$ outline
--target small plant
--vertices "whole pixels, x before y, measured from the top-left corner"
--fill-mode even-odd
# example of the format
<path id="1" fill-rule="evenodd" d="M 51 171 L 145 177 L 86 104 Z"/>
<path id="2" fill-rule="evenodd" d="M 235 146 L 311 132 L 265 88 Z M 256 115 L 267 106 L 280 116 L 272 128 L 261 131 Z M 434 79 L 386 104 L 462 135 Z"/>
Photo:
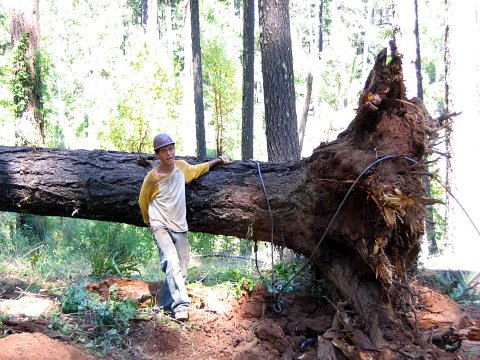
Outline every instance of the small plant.
<path id="1" fill-rule="evenodd" d="M 244 291 L 252 291 L 255 285 L 254 279 L 250 276 L 241 273 L 235 269 L 231 269 L 221 275 L 219 279 L 224 282 L 229 283 L 229 292 L 232 292 L 235 297 L 238 298 L 242 295 Z"/>
<path id="2" fill-rule="evenodd" d="M 61 313 L 57 311 L 53 311 L 49 319 L 49 322 L 47 326 L 49 329 L 57 331 L 65 335 L 69 336 L 75 332 L 75 329 L 71 325 L 64 321 L 64 320 Z"/>
<path id="3" fill-rule="evenodd" d="M 87 335 L 91 342 L 89 346 L 97 346 L 102 348 L 105 353 L 111 345 L 120 346 L 127 345 L 128 340 L 127 336 L 129 332 L 131 320 L 136 316 L 136 312 L 138 305 L 136 301 L 129 299 L 125 299 L 119 300 L 116 296 L 116 292 L 112 288 L 112 298 L 104 300 L 96 294 L 87 291 L 84 287 L 78 286 L 71 286 L 61 299 L 62 305 L 62 309 L 64 313 L 72 313 L 86 321 L 92 322 L 91 327 L 94 331 L 89 331 Z M 68 332 L 69 328 L 63 322 L 59 316 L 54 316 L 51 320 L 50 327 L 61 332 Z"/>
<path id="4" fill-rule="evenodd" d="M 96 330 L 98 343 L 103 345 L 104 349 L 106 350 L 110 344 L 114 343 L 117 346 L 122 346 L 125 342 L 125 336 L 128 335 L 130 328 L 130 321 L 135 317 L 136 313 L 137 303 L 130 299 L 119 301 L 112 299 L 108 299 L 98 304 L 93 310 L 95 310 L 95 322 L 97 326 Z"/>
<path id="5" fill-rule="evenodd" d="M 436 275 L 436 279 L 443 287 L 443 292 L 456 301 L 460 303 L 467 303 L 476 304 L 480 303 L 480 294 L 476 288 L 479 284 L 472 284 L 479 274 L 478 272 L 456 271 L 449 271 L 445 272 L 442 272 Z"/>
<path id="6" fill-rule="evenodd" d="M 285 290 L 288 291 L 293 291 L 301 287 L 306 287 L 306 283 L 310 281 L 309 272 L 307 269 L 300 274 L 297 275 L 298 270 L 303 266 L 305 260 L 302 258 L 297 258 L 292 261 L 288 262 L 280 262 L 274 265 L 275 275 L 281 279 L 277 279 L 278 284 L 281 286 L 289 281 L 291 282 Z"/>
<path id="7" fill-rule="evenodd" d="M 132 256 L 127 257 L 123 257 L 116 253 L 106 253 L 101 251 L 91 253 L 89 258 L 92 269 L 92 273 L 96 275 L 115 275 L 126 276 L 130 275 L 135 272 L 139 273 L 138 265 L 139 261 Z"/>
<path id="8" fill-rule="evenodd" d="M 91 303 L 90 294 L 85 287 L 77 286 L 72 286 L 67 289 L 66 293 L 62 296 L 60 301 L 62 304 L 62 311 L 65 313 L 77 313 L 87 308 L 88 308 L 90 301 Z"/>

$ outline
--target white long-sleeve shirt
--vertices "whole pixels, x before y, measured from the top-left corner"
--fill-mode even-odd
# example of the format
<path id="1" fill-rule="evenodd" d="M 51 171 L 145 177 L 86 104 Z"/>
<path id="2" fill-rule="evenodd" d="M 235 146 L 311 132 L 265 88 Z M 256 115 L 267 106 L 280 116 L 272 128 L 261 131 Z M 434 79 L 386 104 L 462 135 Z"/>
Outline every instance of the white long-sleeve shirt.
<path id="1" fill-rule="evenodd" d="M 191 165 L 182 160 L 175 160 L 175 168 L 171 173 L 164 177 L 158 177 L 153 168 L 147 175 L 144 180 L 140 194 L 139 203 L 144 221 L 152 227 L 163 226 L 168 228 L 173 231 L 178 232 L 188 231 L 188 225 L 186 219 L 186 210 L 185 185 L 209 171 L 209 167 L 208 163 L 204 163 L 196 165 Z"/>

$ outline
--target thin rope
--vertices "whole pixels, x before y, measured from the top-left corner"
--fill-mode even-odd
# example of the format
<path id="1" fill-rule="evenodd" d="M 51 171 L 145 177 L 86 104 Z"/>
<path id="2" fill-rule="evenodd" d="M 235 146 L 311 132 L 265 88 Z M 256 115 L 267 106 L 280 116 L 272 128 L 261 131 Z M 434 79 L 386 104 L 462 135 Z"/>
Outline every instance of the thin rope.
<path id="1" fill-rule="evenodd" d="M 447 188 L 446 184 L 441 181 L 438 177 L 434 176 L 433 179 L 441 185 L 450 196 L 454 199 L 466 216 L 476 231 L 479 236 L 480 236 L 480 232 L 473 220 L 463 206 L 450 190 Z"/>
<path id="2" fill-rule="evenodd" d="M 271 257 L 272 265 L 272 288 L 274 289 L 274 293 L 276 297 L 287 288 L 287 287 L 300 273 L 304 271 L 325 238 L 337 216 L 359 180 L 374 166 L 386 160 L 402 158 L 415 164 L 419 164 L 419 162 L 409 157 L 402 155 L 386 155 L 374 161 L 364 168 L 354 181 L 342 200 L 319 241 L 309 257 L 301 268 L 293 275 L 290 278 L 276 293 L 275 291 L 273 249 L 273 234 L 274 230 L 273 217 L 268 197 L 261 171 L 259 162 L 255 160 L 250 160 L 257 164 L 259 175 L 264 193 L 266 198 L 267 206 L 270 215 L 271 223 L 271 239 L 272 259 Z M 475 224 L 465 209 L 455 196 L 453 195 L 451 191 L 447 189 L 446 185 L 436 177 L 433 177 L 434 180 L 441 184 L 457 203 L 465 214 L 479 235 L 480 237 L 480 232 Z M 262 278 L 263 277 L 258 268 L 258 262 L 257 265 L 257 270 Z"/>
<path id="3" fill-rule="evenodd" d="M 374 166 L 381 162 L 385 160 L 391 159 L 398 158 L 402 157 L 415 163 L 417 163 L 416 161 L 407 157 L 398 155 L 388 155 L 383 157 L 376 160 L 367 166 L 357 177 L 351 186 L 342 200 L 332 218 L 328 224 L 323 234 L 310 256 L 305 262 L 303 266 L 282 286 L 278 292 L 279 295 L 293 280 L 296 277 L 304 270 L 311 260 L 326 236 L 332 225 L 346 201 L 355 186 L 364 174 Z"/>
<path id="4" fill-rule="evenodd" d="M 274 223 L 273 214 L 271 209 L 268 195 L 263 178 L 261 170 L 260 163 L 256 160 L 250 160 L 254 162 L 258 165 L 257 166 L 258 172 L 262 187 L 265 197 L 268 211 L 269 212 L 271 227 L 271 259 L 272 275 L 271 284 L 273 289 L 275 288 L 274 267 L 274 254 L 273 256 L 274 248 Z M 255 259 L 257 260 L 257 252 L 258 248 L 257 246 L 257 242 L 255 242 Z M 258 262 L 256 261 L 256 267 L 258 272 L 261 277 L 263 277 L 261 273 L 258 266 Z"/>

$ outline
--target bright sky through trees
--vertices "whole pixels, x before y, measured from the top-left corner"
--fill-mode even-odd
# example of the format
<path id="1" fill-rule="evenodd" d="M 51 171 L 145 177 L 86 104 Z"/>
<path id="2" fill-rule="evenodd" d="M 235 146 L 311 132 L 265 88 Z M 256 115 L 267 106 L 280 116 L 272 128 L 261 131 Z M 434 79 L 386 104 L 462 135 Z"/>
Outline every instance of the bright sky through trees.
<path id="1" fill-rule="evenodd" d="M 48 146 L 72 148 L 101 148 L 134 152 L 138 151 L 141 138 L 150 139 L 153 133 L 167 129 L 177 141 L 179 155 L 194 155 L 195 145 L 189 36 L 190 24 L 182 4 L 171 8 L 171 21 L 166 21 L 168 12 L 163 3 L 159 5 L 158 42 L 152 44 L 151 31 L 146 32 L 134 19 L 133 11 L 124 0 L 101 0 L 91 1 L 39 0 L 41 46 L 47 95 L 44 103 Z M 386 1 L 324 1 L 323 50 L 318 57 L 318 0 L 290 0 L 291 28 L 297 114 L 299 119 L 303 108 L 308 72 L 313 74 L 312 98 L 301 156 L 307 157 L 319 143 L 333 141 L 354 117 L 359 95 L 376 54 L 392 37 L 392 9 Z M 480 228 L 480 198 L 477 194 L 476 155 L 480 153 L 479 126 L 480 111 L 479 58 L 480 51 L 477 39 L 480 35 L 478 18 L 479 6 L 477 1 L 451 1 L 452 8 L 447 12 L 444 2 L 419 0 L 419 28 L 425 105 L 433 117 L 438 117 L 445 107 L 445 76 L 444 49 L 445 25 L 451 21 L 452 65 L 452 97 L 451 112 L 463 112 L 455 120 L 452 190 L 476 224 Z M 240 158 L 241 120 L 241 79 L 242 13 L 229 1 L 203 0 L 199 2 L 202 49 L 206 70 L 214 68 L 214 60 L 221 58 L 229 67 L 227 83 L 233 85 L 223 95 L 228 96 L 228 113 L 224 119 L 225 153 L 233 158 Z M 0 144 L 13 145 L 15 140 L 13 123 L 12 98 L 8 83 L 12 77 L 10 43 L 9 1 L 3 0 L 0 7 Z M 448 260 L 437 266 L 467 267 L 472 268 L 480 266 L 477 256 L 480 237 L 461 210 L 454 203 L 449 218 L 454 226 L 448 240 L 455 243 L 455 248 L 444 257 Z M 260 57 L 257 47 L 255 70 L 254 158 L 266 161 L 266 147 Z M 211 100 L 218 88 L 206 83 L 204 92 L 207 151 L 215 148 L 215 109 Z M 146 140 L 140 151 L 151 152 L 150 141 Z"/>

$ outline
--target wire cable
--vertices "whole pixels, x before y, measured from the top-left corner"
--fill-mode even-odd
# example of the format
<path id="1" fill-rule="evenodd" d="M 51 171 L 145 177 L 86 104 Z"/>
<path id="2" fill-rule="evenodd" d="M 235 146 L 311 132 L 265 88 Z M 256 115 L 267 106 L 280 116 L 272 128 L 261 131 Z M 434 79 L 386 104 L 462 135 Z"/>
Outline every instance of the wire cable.
<path id="1" fill-rule="evenodd" d="M 275 289 L 274 266 L 274 258 L 273 254 L 274 244 L 274 223 L 273 214 L 270 205 L 268 194 L 265 185 L 264 180 L 262 175 L 260 163 L 256 160 L 252 159 L 251 161 L 256 163 L 258 171 L 260 181 L 261 181 L 263 191 L 265 196 L 267 207 L 268 212 L 269 212 L 271 228 L 271 255 L 272 277 L 271 284 L 273 289 Z M 255 257 L 257 260 L 257 251 L 258 249 L 257 244 L 255 241 Z M 257 270 L 260 276 L 263 277 L 258 267 L 258 262 L 256 261 Z"/>
<path id="2" fill-rule="evenodd" d="M 310 256 L 305 262 L 303 266 L 281 287 L 278 293 L 281 293 L 293 280 L 295 278 L 304 270 L 311 260 L 326 236 L 330 229 L 333 223 L 346 201 L 353 189 L 366 172 L 370 170 L 374 166 L 383 161 L 390 159 L 400 158 L 404 158 L 415 163 L 419 163 L 414 160 L 410 158 L 400 155 L 387 155 L 376 160 L 367 166 L 357 177 L 351 186 L 342 200 L 332 218 L 328 224 L 322 236 L 316 246 L 313 250 Z"/>
<path id="3" fill-rule="evenodd" d="M 478 227 L 476 225 L 473 220 L 468 213 L 461 203 L 459 201 L 447 187 L 447 185 L 442 182 L 438 177 L 434 176 L 433 179 L 441 185 L 450 196 L 454 199 L 466 216 L 476 231 L 479 236 L 480 236 L 480 231 Z"/>
<path id="4" fill-rule="evenodd" d="M 300 269 L 277 291 L 275 287 L 274 276 L 273 244 L 274 230 L 273 216 L 263 178 L 259 162 L 255 160 L 250 160 L 257 164 L 258 171 L 264 193 L 266 198 L 267 206 L 270 215 L 271 225 L 272 273 L 272 287 L 274 290 L 274 294 L 277 299 L 275 306 L 282 310 L 283 307 L 278 297 L 297 276 L 302 272 L 303 272 L 312 259 L 315 253 L 318 249 L 328 233 L 331 227 L 354 188 L 362 177 L 373 167 L 384 161 L 392 159 L 404 159 L 418 165 L 419 162 L 409 157 L 402 155 L 387 155 L 377 159 L 364 168 L 354 181 L 345 195 L 324 231 L 322 236 L 313 250 L 311 254 Z M 458 200 L 437 177 L 433 177 L 435 181 L 439 182 L 458 204 L 469 220 L 479 235 L 480 237 L 480 232 L 479 230 L 467 212 Z M 262 278 L 263 277 L 260 273 L 257 263 L 257 270 Z"/>

